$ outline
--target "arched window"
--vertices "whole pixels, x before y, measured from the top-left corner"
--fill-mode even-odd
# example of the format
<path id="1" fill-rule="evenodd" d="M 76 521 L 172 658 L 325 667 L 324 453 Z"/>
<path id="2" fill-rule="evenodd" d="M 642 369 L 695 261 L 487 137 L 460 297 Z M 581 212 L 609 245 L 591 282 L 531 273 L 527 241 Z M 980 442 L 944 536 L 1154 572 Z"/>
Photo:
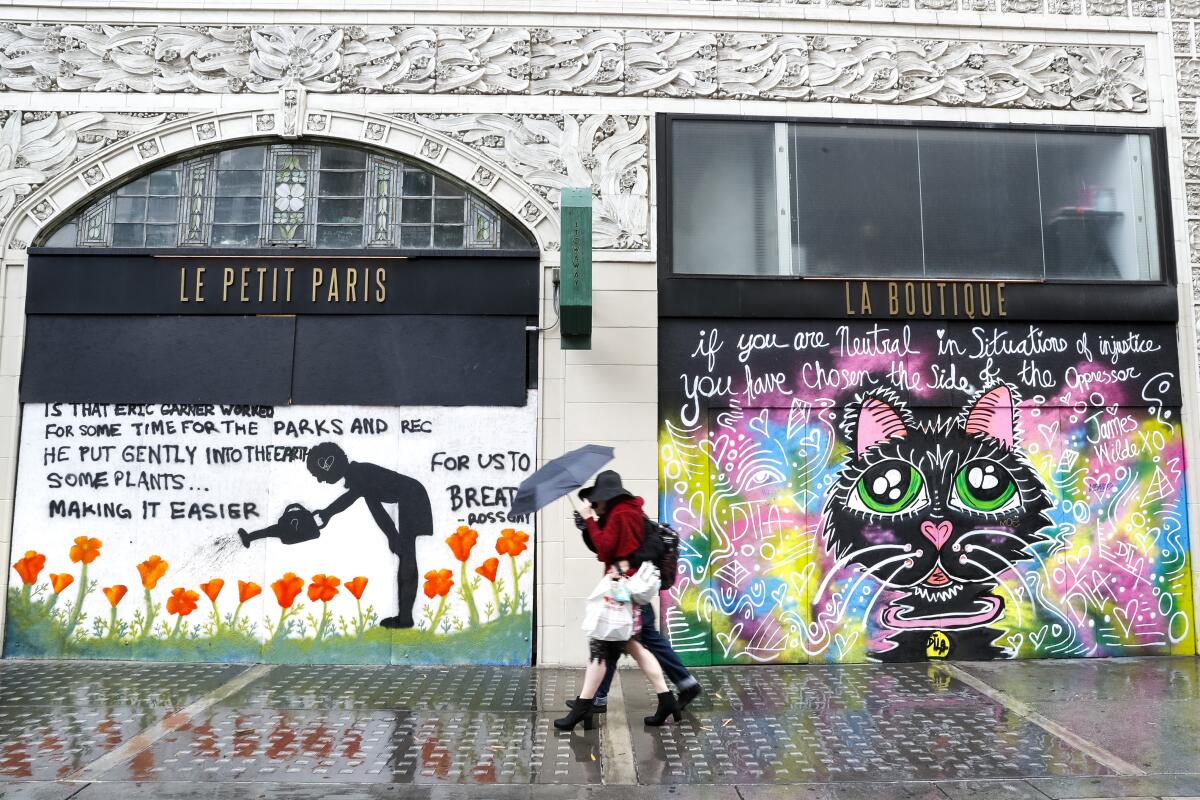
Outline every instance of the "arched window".
<path id="1" fill-rule="evenodd" d="M 535 246 L 527 234 L 478 195 L 449 179 L 402 160 L 351 147 L 317 144 L 255 144 L 200 156 L 147 174 L 90 203 L 44 238 L 44 246 L 96 248 L 289 248 L 439 250 L 527 250 Z"/>

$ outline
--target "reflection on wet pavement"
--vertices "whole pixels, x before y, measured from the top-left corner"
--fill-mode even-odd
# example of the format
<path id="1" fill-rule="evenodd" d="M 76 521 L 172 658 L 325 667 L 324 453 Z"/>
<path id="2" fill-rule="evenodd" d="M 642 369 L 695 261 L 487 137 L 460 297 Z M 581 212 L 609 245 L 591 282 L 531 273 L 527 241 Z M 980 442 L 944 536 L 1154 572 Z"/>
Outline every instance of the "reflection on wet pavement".
<path id="1" fill-rule="evenodd" d="M 4 661 L 0 663 L 0 797 L 105 798 L 119 787 L 160 785 L 181 797 L 179 786 L 206 784 L 205 796 L 222 796 L 215 787 L 242 784 L 276 788 L 273 796 L 376 796 L 367 784 L 408 792 L 387 797 L 442 797 L 444 792 L 494 787 L 492 798 L 555 796 L 528 793 L 530 787 L 599 786 L 606 777 L 603 749 L 614 746 L 612 732 L 601 731 L 560 734 L 551 724 L 580 689 L 581 670 L 488 667 L 274 666 L 239 689 L 210 694 L 247 670 L 246 666 Z M 771 784 L 791 784 L 799 797 L 908 796 L 919 787 L 930 796 L 1071 796 L 1070 791 L 1110 791 L 1117 781 L 1152 781 L 1155 776 L 1115 777 L 1104 748 L 1185 790 L 1200 764 L 1200 671 L 1194 658 L 959 665 L 998 691 L 996 701 L 930 665 L 733 667 L 697 670 L 705 691 L 680 724 L 648 729 L 639 722 L 655 701 L 640 673 L 624 670 L 621 676 L 638 783 L 725 798 L 703 784 L 740 787 L 733 797 L 768 798 Z M 1103 749 L 1083 752 L 1016 711 L 1007 694 Z M 93 766 L 87 777 L 100 779 L 79 793 L 78 771 L 111 752 L 101 772 Z M 161 724 L 157 735 L 129 744 L 135 735 Z M 341 786 L 363 786 L 357 795 Z"/>

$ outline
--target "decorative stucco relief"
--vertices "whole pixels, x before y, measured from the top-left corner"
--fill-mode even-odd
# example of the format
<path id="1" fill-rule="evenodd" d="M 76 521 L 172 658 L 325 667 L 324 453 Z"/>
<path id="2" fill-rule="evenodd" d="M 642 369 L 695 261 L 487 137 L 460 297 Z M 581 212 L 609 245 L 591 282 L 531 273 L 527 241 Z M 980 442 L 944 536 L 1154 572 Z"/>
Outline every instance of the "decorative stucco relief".
<path id="1" fill-rule="evenodd" d="M 483 114 L 443 115 L 402 114 L 397 116 L 441 133 L 475 149 L 527 182 L 532 188 L 557 207 L 562 187 L 593 186 L 593 244 L 598 249 L 646 249 L 649 245 L 649 177 L 648 173 L 649 117 L 614 115 L 517 115 Z"/>
<path id="2" fill-rule="evenodd" d="M 112 142 L 157 126 L 177 115 L 30 112 L 0 112 L 0 191 L 0 225 L 6 220 L 18 202 L 39 186 Z M 52 209 L 38 207 L 31 212 L 40 219 L 50 216 Z M 83 180 L 103 180 L 103 173 L 84 173 Z M 157 147 L 151 139 L 148 144 Z"/>
<path id="3" fill-rule="evenodd" d="M 293 80 L 312 92 L 455 93 L 511 95 L 564 94 L 741 98 L 1141 112 L 1147 110 L 1145 53 L 1142 47 L 764 33 L 604 29 L 489 27 L 299 26 L 139 26 L 6 23 L 0 26 L 0 86 L 15 91 L 272 92 Z"/>

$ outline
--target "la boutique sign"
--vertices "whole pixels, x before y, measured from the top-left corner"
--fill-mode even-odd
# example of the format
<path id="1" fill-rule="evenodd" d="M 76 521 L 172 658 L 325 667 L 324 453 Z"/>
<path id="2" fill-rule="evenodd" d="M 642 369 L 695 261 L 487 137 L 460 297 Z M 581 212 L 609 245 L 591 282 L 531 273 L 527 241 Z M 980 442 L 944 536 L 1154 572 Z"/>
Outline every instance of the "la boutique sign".
<path id="1" fill-rule="evenodd" d="M 846 317 L 863 316 L 884 316 L 898 318 L 978 319 L 1004 318 L 1008 316 L 1005 282 L 941 281 L 893 281 L 849 280 L 843 282 L 844 309 Z"/>

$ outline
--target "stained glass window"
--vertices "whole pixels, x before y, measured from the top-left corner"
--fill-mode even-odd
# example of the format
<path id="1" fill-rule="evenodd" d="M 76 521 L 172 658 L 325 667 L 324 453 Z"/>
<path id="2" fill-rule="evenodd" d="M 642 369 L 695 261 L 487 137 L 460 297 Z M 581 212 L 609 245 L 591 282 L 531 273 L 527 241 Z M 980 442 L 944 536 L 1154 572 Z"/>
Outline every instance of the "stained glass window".
<path id="1" fill-rule="evenodd" d="M 42 244 L 59 247 L 218 248 L 418 249 L 422 250 L 527 249 L 534 246 L 528 234 L 480 197 L 451 180 L 404 161 L 350 147 L 291 143 L 242 147 L 194 158 L 137 178 L 93 202 L 55 229 Z"/>

